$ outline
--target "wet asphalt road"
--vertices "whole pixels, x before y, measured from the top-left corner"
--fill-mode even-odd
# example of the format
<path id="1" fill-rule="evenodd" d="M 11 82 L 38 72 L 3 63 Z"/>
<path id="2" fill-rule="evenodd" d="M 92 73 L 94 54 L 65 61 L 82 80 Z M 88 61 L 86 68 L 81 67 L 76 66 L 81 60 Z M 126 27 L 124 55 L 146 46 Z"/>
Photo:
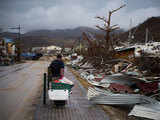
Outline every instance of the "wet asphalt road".
<path id="1" fill-rule="evenodd" d="M 45 71 L 48 65 L 48 62 L 42 61 L 28 61 L 30 62 L 8 66 L 0 66 L 0 119 L 3 120 L 17 120 L 22 115 L 24 111 L 23 110 L 24 106 L 30 102 L 29 100 L 31 96 L 33 96 L 41 83 L 42 83 L 43 74 Z"/>

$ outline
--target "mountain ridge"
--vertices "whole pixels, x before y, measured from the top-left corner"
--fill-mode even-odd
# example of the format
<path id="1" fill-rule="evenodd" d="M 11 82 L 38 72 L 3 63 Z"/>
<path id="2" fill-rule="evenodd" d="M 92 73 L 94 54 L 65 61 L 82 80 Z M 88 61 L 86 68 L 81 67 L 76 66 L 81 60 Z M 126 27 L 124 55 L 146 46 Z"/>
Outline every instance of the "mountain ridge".
<path id="1" fill-rule="evenodd" d="M 105 35 L 103 34 L 105 33 L 100 30 L 88 27 L 82 26 L 71 29 L 64 29 L 46 30 L 48 29 L 34 30 L 30 31 L 24 34 L 21 34 L 21 42 L 24 46 L 24 48 L 38 47 L 42 46 L 55 45 L 62 46 L 65 44 L 70 44 L 70 45 L 75 43 L 75 40 L 79 40 L 82 39 L 82 34 L 83 32 L 87 32 L 99 34 Z M 114 41 L 121 42 L 126 42 L 128 41 L 128 37 L 130 30 L 133 34 L 134 32 L 134 39 L 133 39 L 129 42 L 134 43 L 144 43 L 145 41 L 145 32 L 147 27 L 149 30 L 149 39 L 154 39 L 154 41 L 160 41 L 160 31 L 159 33 L 160 27 L 160 18 L 159 16 L 157 17 L 151 17 L 146 20 L 140 24 L 135 27 L 134 27 L 127 31 L 125 31 L 121 29 L 117 31 L 114 32 L 117 33 L 118 33 L 118 39 Z M 7 37 L 8 36 L 14 39 L 16 39 L 18 38 L 18 36 L 15 32 L 12 36 L 12 33 L 3 33 L 3 35 Z M 17 35 L 17 38 L 16 37 Z"/>
<path id="2" fill-rule="evenodd" d="M 156 16 L 158 17 L 151 17 L 146 20 L 135 27 L 134 27 L 127 31 L 119 35 L 119 37 L 120 41 L 124 41 L 124 42 L 128 40 L 129 31 L 130 32 L 134 34 L 132 34 L 134 37 L 134 39 L 133 39 L 129 42 L 134 43 L 145 43 L 146 30 L 148 27 L 149 33 L 149 41 L 159 41 L 160 43 L 160 31 L 159 33 L 160 29 L 160 16 Z"/>

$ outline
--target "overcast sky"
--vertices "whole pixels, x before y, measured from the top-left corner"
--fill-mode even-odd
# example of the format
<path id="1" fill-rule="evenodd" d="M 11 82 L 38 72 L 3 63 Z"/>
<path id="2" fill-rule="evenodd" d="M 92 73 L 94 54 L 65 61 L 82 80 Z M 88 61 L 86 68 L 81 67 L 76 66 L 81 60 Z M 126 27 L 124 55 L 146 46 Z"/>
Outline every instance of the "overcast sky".
<path id="1" fill-rule="evenodd" d="M 126 3 L 126 7 L 123 8 L 114 14 L 113 15 L 112 20 L 112 24 L 118 24 L 121 28 L 125 28 L 125 29 L 129 28 L 131 19 L 132 19 L 132 27 L 142 22 L 148 18 L 148 17 L 155 16 L 160 16 L 160 0 L 0 0 L 0 27 L 4 27 L 6 28 L 11 26 L 15 26 L 19 24 L 23 27 L 23 31 L 33 30 L 38 29 L 55 29 L 72 28 L 80 26 L 85 26 L 94 27 L 98 24 L 103 24 L 97 19 L 94 18 L 97 16 L 105 16 L 107 15 L 109 10 L 112 10 L 117 8 Z"/>

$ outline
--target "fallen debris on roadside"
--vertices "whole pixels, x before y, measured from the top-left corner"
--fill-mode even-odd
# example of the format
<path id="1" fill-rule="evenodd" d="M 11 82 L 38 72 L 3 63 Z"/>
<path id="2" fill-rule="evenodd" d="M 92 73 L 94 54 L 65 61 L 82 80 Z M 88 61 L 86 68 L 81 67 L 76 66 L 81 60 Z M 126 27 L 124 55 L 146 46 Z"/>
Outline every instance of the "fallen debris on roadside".
<path id="1" fill-rule="evenodd" d="M 153 106 L 159 105 L 160 95 L 160 73 L 159 75 L 160 67 L 160 59 L 159 55 L 160 51 L 159 47 L 160 43 L 154 42 L 156 43 L 141 45 L 132 45 L 120 47 L 114 45 L 113 37 L 110 33 L 116 29 L 117 29 L 116 25 L 110 26 L 111 14 L 120 9 L 126 5 L 124 5 L 117 9 L 109 12 L 109 21 L 103 17 L 96 17 L 104 22 L 104 27 L 97 26 L 97 28 L 103 30 L 106 34 L 101 38 L 105 38 L 100 41 L 94 34 L 88 33 L 82 33 L 83 40 L 87 42 L 84 48 L 76 51 L 76 56 L 72 57 L 71 55 L 70 60 L 67 64 L 78 72 L 80 76 L 90 87 L 88 87 L 88 93 L 87 95 L 89 100 L 95 104 L 106 105 L 133 105 L 134 107 L 129 115 L 130 116 L 134 116 L 152 119 L 157 119 L 159 112 L 153 112 L 157 109 Z M 154 113 L 153 117 L 149 117 L 145 114 L 152 114 Z M 144 110 L 144 115 L 140 114 Z M 137 111 L 140 111 L 138 115 Z M 148 109 L 152 111 L 148 111 Z M 145 110 L 140 109 L 142 108 Z"/>

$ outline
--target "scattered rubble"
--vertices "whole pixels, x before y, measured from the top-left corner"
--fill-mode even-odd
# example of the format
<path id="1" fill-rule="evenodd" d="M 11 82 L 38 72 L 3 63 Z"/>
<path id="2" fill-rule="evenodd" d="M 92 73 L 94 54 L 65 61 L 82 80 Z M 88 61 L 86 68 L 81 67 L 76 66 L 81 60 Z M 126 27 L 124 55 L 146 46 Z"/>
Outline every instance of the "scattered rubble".
<path id="1" fill-rule="evenodd" d="M 98 104 L 109 105 L 128 105 L 141 104 L 139 103 L 144 104 L 154 104 L 158 103 L 157 101 L 149 97 L 138 94 L 130 94 L 120 93 L 116 93 L 116 94 L 108 90 L 104 90 L 96 87 L 95 88 L 89 87 L 87 97 L 88 95 L 88 99 L 94 103 Z"/>
<path id="2" fill-rule="evenodd" d="M 148 60 L 149 63 L 145 64 L 141 61 L 137 66 L 136 62 L 129 62 L 124 60 L 123 62 L 119 62 L 116 64 L 111 64 L 112 66 L 106 70 L 102 69 L 97 69 L 93 67 L 91 63 L 86 62 L 85 64 L 81 65 L 83 60 L 86 58 L 82 57 L 79 57 L 82 59 L 79 59 L 73 60 L 77 62 L 72 61 L 70 65 L 71 66 L 78 71 L 79 71 L 80 76 L 88 82 L 92 87 L 89 87 L 87 96 L 90 101 L 96 104 L 107 105 L 131 105 L 135 106 L 130 113 L 129 116 L 134 116 L 147 118 L 151 119 L 155 119 L 159 118 L 159 112 L 155 112 L 157 108 L 153 108 L 151 107 L 159 104 L 158 100 L 160 100 L 160 94 L 159 85 L 160 77 L 158 73 L 154 72 L 154 67 L 150 70 L 149 67 L 144 67 L 146 64 L 146 66 L 151 64 L 152 62 L 157 61 L 157 65 L 159 59 L 157 58 L 152 57 L 153 60 Z M 149 117 L 145 114 L 149 114 L 149 113 L 153 115 Z M 114 66 L 117 66 L 116 70 L 113 70 Z M 151 108 L 151 111 L 147 110 Z M 139 61 L 143 58 L 139 59 L 141 58 L 138 59 Z M 79 58 L 78 55 L 77 58 Z M 107 70 L 107 75 L 106 73 Z M 136 111 L 141 111 L 139 112 Z"/>
<path id="3" fill-rule="evenodd" d="M 132 116 L 137 116 L 141 117 L 146 118 L 157 120 L 159 120 L 160 118 L 160 103 L 155 103 L 157 104 L 149 104 L 135 105 L 133 109 L 129 114 L 129 116 L 134 115 Z"/>
<path id="4" fill-rule="evenodd" d="M 156 56 L 150 54 L 146 54 L 145 50 L 144 52 L 141 51 L 139 55 L 135 55 L 137 51 L 136 49 L 131 53 L 126 55 L 128 55 L 133 54 L 132 57 L 128 57 L 128 59 L 122 59 L 121 55 L 119 55 L 119 58 L 110 60 L 110 62 L 104 64 L 109 67 L 108 68 L 104 67 L 101 67 L 101 63 L 103 63 L 103 61 L 99 61 L 99 64 L 94 65 L 93 66 L 94 62 L 91 62 L 91 58 L 88 62 L 85 57 L 77 55 L 77 59 L 74 59 L 71 63 L 70 61 L 70 66 L 71 66 L 78 71 L 79 71 L 80 76 L 88 82 L 93 87 L 89 87 L 87 96 L 90 101 L 96 104 L 109 105 L 132 105 L 134 106 L 130 113 L 127 115 L 132 116 L 134 116 L 152 119 L 156 119 L 159 118 L 159 112 L 156 112 L 157 109 L 152 106 L 160 105 L 159 104 L 160 96 L 159 83 L 160 79 L 159 72 L 158 72 L 160 67 L 159 62 L 160 64 L 160 58 Z M 129 51 L 125 49 L 123 49 L 120 53 L 124 52 L 122 55 Z M 147 115 L 150 114 L 152 115 Z"/>
<path id="5" fill-rule="evenodd" d="M 106 32 L 103 40 L 99 40 L 93 35 L 88 34 L 83 32 L 83 40 L 88 41 L 87 47 L 81 49 L 81 51 L 77 51 L 77 53 L 75 57 L 70 56 L 71 62 L 66 63 L 79 72 L 80 76 L 85 80 L 92 86 L 88 88 L 88 92 L 87 96 L 90 101 L 96 104 L 107 105 L 132 105 L 134 106 L 132 110 L 129 114 L 129 116 L 135 116 L 158 120 L 160 118 L 159 113 L 155 110 L 159 110 L 155 106 L 159 106 L 160 94 L 160 73 L 159 75 L 160 67 L 160 59 L 159 55 L 160 51 L 159 46 L 160 44 L 156 42 L 156 43 L 141 45 L 136 45 L 128 47 L 124 46 L 124 47 L 119 48 L 113 44 L 112 37 L 110 34 L 110 32 L 118 28 L 115 26 L 110 26 L 111 14 L 125 6 L 123 6 L 115 10 L 109 12 L 109 21 L 103 17 L 96 17 L 104 22 L 104 28 L 97 26 L 100 29 Z"/>

